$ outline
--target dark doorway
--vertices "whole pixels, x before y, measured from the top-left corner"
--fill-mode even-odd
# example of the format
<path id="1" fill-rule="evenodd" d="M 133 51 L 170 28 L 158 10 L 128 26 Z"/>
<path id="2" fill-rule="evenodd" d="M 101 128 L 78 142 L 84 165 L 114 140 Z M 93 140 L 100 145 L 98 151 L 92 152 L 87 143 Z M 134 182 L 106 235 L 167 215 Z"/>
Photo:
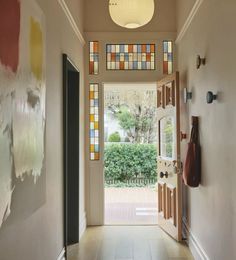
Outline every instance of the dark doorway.
<path id="1" fill-rule="evenodd" d="M 64 239 L 65 249 L 69 245 L 79 242 L 79 88 L 80 76 L 79 72 L 69 59 L 66 54 L 63 54 L 63 113 L 64 135 Z"/>

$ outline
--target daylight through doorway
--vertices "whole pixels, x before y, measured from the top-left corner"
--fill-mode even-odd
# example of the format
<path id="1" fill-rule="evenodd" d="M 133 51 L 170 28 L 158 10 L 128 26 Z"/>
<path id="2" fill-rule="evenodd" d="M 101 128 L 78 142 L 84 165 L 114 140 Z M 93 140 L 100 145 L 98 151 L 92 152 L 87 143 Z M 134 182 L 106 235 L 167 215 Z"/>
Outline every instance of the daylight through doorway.
<path id="1" fill-rule="evenodd" d="M 104 169 L 105 181 L 104 185 L 105 189 L 105 225 L 153 225 L 157 224 L 157 146 L 157 127 L 156 114 L 157 110 L 156 106 L 157 102 L 156 83 L 113 83 L 111 84 L 104 84 Z"/>

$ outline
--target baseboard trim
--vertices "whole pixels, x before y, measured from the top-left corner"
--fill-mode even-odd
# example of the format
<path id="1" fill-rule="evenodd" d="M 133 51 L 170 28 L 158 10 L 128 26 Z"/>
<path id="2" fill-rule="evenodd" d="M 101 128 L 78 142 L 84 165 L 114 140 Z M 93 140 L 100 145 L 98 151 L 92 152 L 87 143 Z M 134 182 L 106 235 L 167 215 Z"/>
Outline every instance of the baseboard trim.
<path id="1" fill-rule="evenodd" d="M 87 227 L 86 215 L 85 211 L 82 218 L 82 220 L 80 222 L 79 231 L 80 229 L 79 240 L 80 240 L 85 231 Z M 57 258 L 57 260 L 65 260 L 65 248 L 63 248 L 61 252 Z"/>
<path id="2" fill-rule="evenodd" d="M 79 230 L 80 230 L 79 238 L 80 240 L 85 231 L 87 227 L 87 223 L 86 214 L 84 211 L 82 219 L 80 222 Z"/>
<path id="3" fill-rule="evenodd" d="M 59 3 L 67 18 L 71 26 L 75 33 L 82 45 L 85 45 L 85 40 L 76 23 L 65 1 L 66 0 L 58 0 L 58 4 Z"/>
<path id="4" fill-rule="evenodd" d="M 63 248 L 57 259 L 58 260 L 65 260 L 65 248 Z"/>
<path id="5" fill-rule="evenodd" d="M 197 239 L 192 232 L 186 221 L 187 220 L 183 220 L 183 234 L 186 236 L 188 245 L 191 252 L 194 257 L 195 260 L 210 260 L 210 259 L 207 255 L 205 251 Z"/>
<path id="6" fill-rule="evenodd" d="M 177 44 L 181 41 L 191 24 L 198 11 L 200 8 L 200 7 L 204 0 L 196 0 L 196 1 L 190 13 L 185 22 L 176 39 L 175 43 Z"/>

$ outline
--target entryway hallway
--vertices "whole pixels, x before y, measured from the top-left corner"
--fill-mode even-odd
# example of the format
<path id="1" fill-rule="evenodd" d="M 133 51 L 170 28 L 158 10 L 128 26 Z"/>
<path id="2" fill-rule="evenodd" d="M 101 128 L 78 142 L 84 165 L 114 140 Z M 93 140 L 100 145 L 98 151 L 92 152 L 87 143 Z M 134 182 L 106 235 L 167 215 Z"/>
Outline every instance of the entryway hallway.
<path id="1" fill-rule="evenodd" d="M 0 0 L 0 260 L 164 260 L 168 259 L 223 260 L 236 260 L 236 117 L 236 50 L 236 0 L 25 0 Z M 198 117 L 198 128 L 201 150 L 201 165 L 194 167 L 193 178 L 201 176 L 200 185 L 185 185 L 182 176 L 190 162 L 187 152 L 193 145 L 189 145 L 192 127 L 192 117 Z M 154 84 L 155 101 L 143 103 L 145 110 L 138 106 L 134 109 L 126 106 L 124 101 L 135 101 L 134 95 L 124 95 L 125 99 L 118 93 L 124 84 L 133 85 L 133 91 L 139 91 L 149 84 Z M 123 19 L 125 11 L 119 11 L 122 5 L 126 12 L 135 2 L 140 8 L 135 17 L 133 26 L 140 24 L 148 2 L 154 4 L 152 19 L 147 24 L 133 30 L 128 18 L 121 27 L 113 20 L 110 9 L 117 9 L 117 19 Z M 143 142 L 145 130 L 150 120 L 141 120 L 146 124 L 139 124 L 137 118 L 150 108 L 152 103 L 156 110 L 156 140 Z M 133 197 L 124 194 L 122 188 L 150 188 L 153 193 L 152 199 L 142 193 Z M 107 105 L 111 105 L 110 119 L 116 117 L 112 126 L 105 117 Z M 163 233 L 165 223 L 175 234 L 170 237 Z M 120 189 L 115 197 L 105 193 L 110 188 Z M 109 85 L 116 88 L 112 95 L 104 93 Z M 184 244 L 175 242 L 172 237 L 182 242 L 182 233 L 192 255 Z M 126 130 L 137 130 L 137 138 L 133 137 L 133 131 L 127 136 Z M 120 149 L 127 155 L 123 163 Z M 149 167 L 149 158 L 154 158 L 155 162 Z M 122 129 L 115 129 L 119 122 L 123 125 Z M 146 148 L 146 144 L 154 147 L 156 151 Z M 106 157 L 107 146 L 112 156 Z M 147 150 L 154 156 L 149 156 Z"/>
<path id="2" fill-rule="evenodd" d="M 158 227 L 156 226 L 145 226 L 147 227 L 139 226 L 105 226 L 101 227 L 88 227 L 79 245 L 77 244 L 69 247 L 68 254 L 68 260 L 190 260 L 194 259 L 191 254 L 187 246 L 183 243 L 178 243 L 169 236 Z"/>

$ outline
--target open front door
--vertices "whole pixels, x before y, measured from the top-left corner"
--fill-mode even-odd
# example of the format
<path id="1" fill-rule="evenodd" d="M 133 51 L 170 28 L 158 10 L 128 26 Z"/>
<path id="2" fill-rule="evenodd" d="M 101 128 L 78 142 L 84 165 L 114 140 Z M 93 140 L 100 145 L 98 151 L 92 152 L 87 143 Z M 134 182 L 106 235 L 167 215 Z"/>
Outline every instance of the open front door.
<path id="1" fill-rule="evenodd" d="M 158 130 L 158 175 L 158 223 L 161 228 L 178 241 L 182 240 L 182 220 L 181 197 L 181 186 L 182 182 L 181 177 L 180 144 L 180 131 L 179 98 L 179 74 L 177 71 L 175 74 L 167 76 L 163 80 L 159 81 L 157 86 Z"/>

